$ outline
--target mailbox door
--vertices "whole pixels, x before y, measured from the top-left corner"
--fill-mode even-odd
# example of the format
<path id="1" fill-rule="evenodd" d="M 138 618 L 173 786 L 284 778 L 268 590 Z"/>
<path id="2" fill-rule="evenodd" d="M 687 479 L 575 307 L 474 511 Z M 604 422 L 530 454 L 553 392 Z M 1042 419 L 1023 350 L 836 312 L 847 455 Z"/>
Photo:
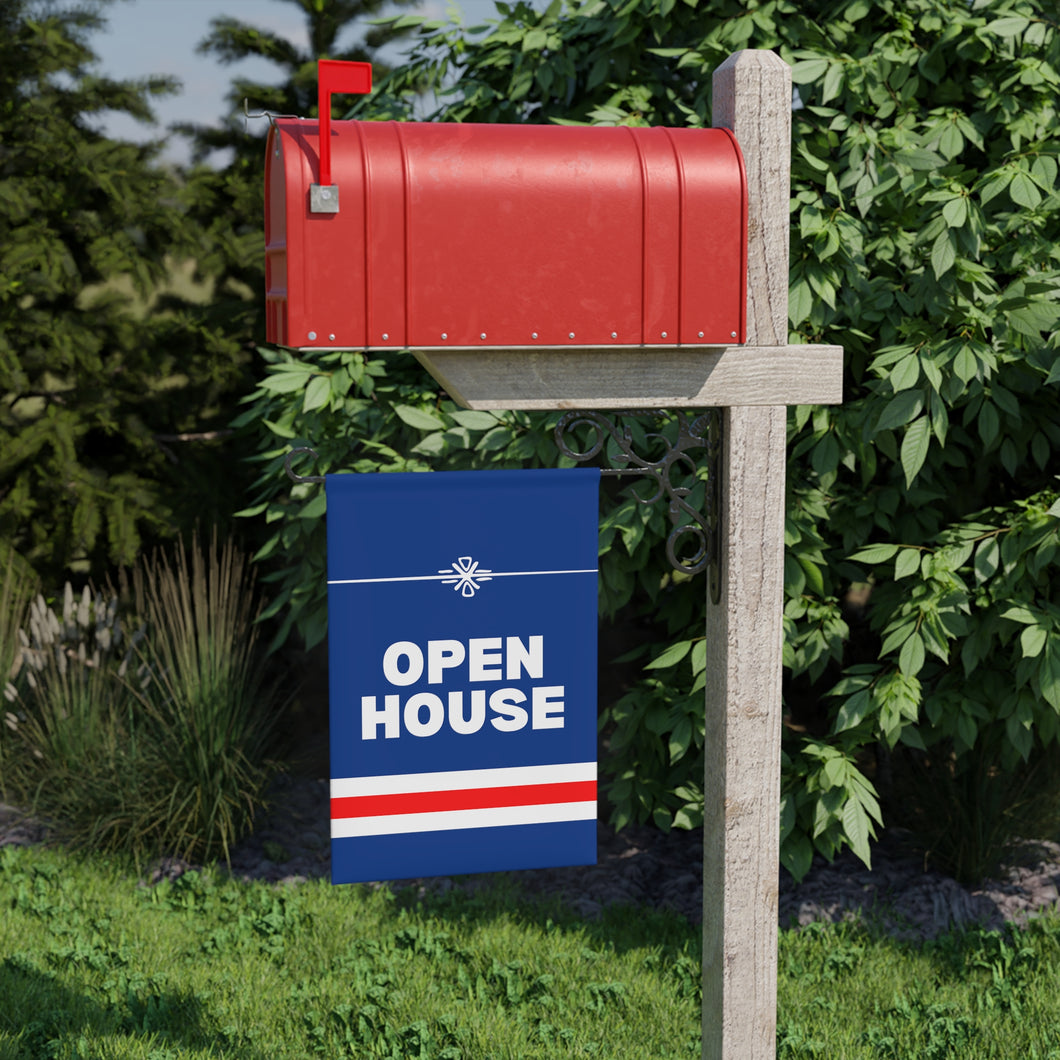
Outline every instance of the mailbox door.
<path id="1" fill-rule="evenodd" d="M 281 119 L 270 133 L 266 225 L 269 340 L 300 347 L 493 347 L 730 344 L 744 339 L 746 256 L 746 191 L 739 148 L 726 130 L 337 122 L 332 125 L 333 174 L 339 197 L 338 213 L 312 213 L 308 188 L 317 180 L 317 123 Z"/>

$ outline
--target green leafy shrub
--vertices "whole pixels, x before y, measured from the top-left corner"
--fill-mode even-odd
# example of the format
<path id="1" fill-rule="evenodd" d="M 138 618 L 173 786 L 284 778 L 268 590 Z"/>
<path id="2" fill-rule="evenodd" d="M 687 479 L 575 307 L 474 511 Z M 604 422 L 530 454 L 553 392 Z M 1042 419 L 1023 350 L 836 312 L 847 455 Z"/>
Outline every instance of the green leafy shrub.
<path id="1" fill-rule="evenodd" d="M 1036 751 L 1056 745 L 1060 712 L 1060 506 L 1056 481 L 1060 443 L 1060 195 L 1057 191 L 1060 30 L 1053 9 L 1033 0 L 955 0 L 717 3 L 705 11 L 691 4 L 601 2 L 497 7 L 498 21 L 475 35 L 441 22 L 421 22 L 409 60 L 354 109 L 358 117 L 410 117 L 423 108 L 423 86 L 434 89 L 432 120 L 701 124 L 709 120 L 712 71 L 732 52 L 745 47 L 776 49 L 792 66 L 800 103 L 793 111 L 791 342 L 839 342 L 847 350 L 844 405 L 791 410 L 785 618 L 788 679 L 782 858 L 796 877 L 806 873 L 815 850 L 830 857 L 847 844 L 865 861 L 882 816 L 873 777 L 875 759 L 902 745 L 947 770 L 967 755 L 984 754 L 1005 774 L 1016 774 Z M 691 593 L 661 572 L 663 521 L 634 512 L 626 492 L 605 502 L 602 585 L 658 622 L 646 637 L 650 671 L 607 716 L 616 820 L 694 823 L 700 794 L 694 641 L 702 635 L 702 590 Z M 452 408 L 424 377 L 410 377 L 416 400 L 382 400 L 369 392 L 337 420 L 304 418 L 310 411 L 342 406 L 332 367 L 275 353 L 253 413 L 273 426 L 262 451 L 274 476 L 286 444 L 330 446 L 324 465 L 335 468 L 355 438 L 360 449 L 346 467 L 477 466 L 485 457 L 549 460 L 548 417 L 500 413 L 489 431 L 459 424 Z M 274 484 L 255 509 L 278 523 L 272 553 L 302 537 L 303 492 L 285 507 Z M 290 573 L 277 575 L 290 590 L 277 607 L 303 604 Z"/>

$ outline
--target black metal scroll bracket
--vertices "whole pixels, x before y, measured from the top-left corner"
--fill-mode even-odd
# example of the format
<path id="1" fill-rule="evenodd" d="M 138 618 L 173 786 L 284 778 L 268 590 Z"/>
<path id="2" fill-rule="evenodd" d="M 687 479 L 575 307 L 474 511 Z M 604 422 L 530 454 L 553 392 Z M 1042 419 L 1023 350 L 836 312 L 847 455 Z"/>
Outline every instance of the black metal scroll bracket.
<path id="1" fill-rule="evenodd" d="M 666 496 L 669 500 L 669 517 L 673 528 L 666 542 L 667 557 L 674 569 L 690 576 L 707 571 L 709 598 L 716 604 L 720 599 L 720 492 L 721 414 L 719 409 L 709 409 L 690 421 L 686 413 L 678 410 L 678 436 L 675 444 L 658 432 L 646 435 L 648 439 L 661 441 L 666 450 L 658 460 L 650 460 L 634 452 L 632 431 L 595 412 L 579 410 L 568 412 L 557 423 L 554 434 L 556 445 L 562 454 L 579 462 L 591 460 L 602 452 L 609 439 L 618 449 L 608 446 L 608 458 L 630 466 L 601 469 L 604 476 L 638 475 L 654 478 L 655 488 L 649 497 L 634 496 L 639 504 L 652 505 Z M 697 510 L 686 501 L 694 486 L 679 484 L 672 479 L 676 470 L 696 480 L 698 463 L 689 453 L 704 449 L 707 474 L 704 511 Z M 324 476 L 302 476 L 292 471 L 292 460 L 305 453 L 317 458 L 318 454 L 311 447 L 296 447 L 285 456 L 284 469 L 289 479 L 296 484 L 324 483 Z M 582 426 L 590 426 L 595 432 L 594 441 L 587 450 L 573 449 L 564 436 Z M 691 536 L 697 551 L 688 559 L 678 559 L 677 544 Z M 653 410 L 643 414 L 661 418 L 669 414 Z"/>
<path id="2" fill-rule="evenodd" d="M 607 448 L 607 456 L 613 462 L 632 466 L 602 469 L 602 474 L 610 476 L 641 475 L 655 479 L 655 491 L 648 497 L 634 496 L 641 505 L 651 505 L 666 496 L 669 500 L 669 518 L 674 528 L 666 541 L 667 556 L 673 568 L 690 576 L 707 570 L 709 597 L 714 604 L 720 602 L 720 513 L 721 509 L 720 478 L 720 459 L 722 439 L 722 417 L 719 409 L 710 409 L 690 420 L 686 413 L 678 410 L 678 436 L 675 444 L 659 433 L 648 434 L 647 438 L 663 442 L 666 451 L 658 460 L 651 460 L 634 453 L 632 430 L 596 412 L 579 410 L 566 413 L 555 426 L 555 442 L 561 453 L 579 462 L 591 460 Z M 699 511 L 686 501 L 694 486 L 677 484 L 672 477 L 676 470 L 695 479 L 698 463 L 689 453 L 704 449 L 707 474 L 704 511 Z M 589 426 L 595 430 L 595 439 L 587 450 L 576 450 L 563 437 L 581 426 Z M 677 544 L 690 535 L 697 549 L 690 559 L 678 559 Z M 661 418 L 670 414 L 653 410 L 642 414 Z"/>

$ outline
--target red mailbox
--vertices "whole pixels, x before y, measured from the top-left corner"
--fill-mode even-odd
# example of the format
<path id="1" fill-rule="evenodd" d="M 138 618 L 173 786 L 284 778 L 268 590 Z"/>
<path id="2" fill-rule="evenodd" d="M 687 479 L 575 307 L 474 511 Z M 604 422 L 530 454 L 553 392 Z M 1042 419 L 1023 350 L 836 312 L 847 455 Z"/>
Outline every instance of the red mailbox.
<path id="1" fill-rule="evenodd" d="M 741 153 L 733 136 L 725 129 L 692 129 L 329 121 L 330 91 L 322 72 L 321 121 L 277 118 L 269 135 L 266 174 L 266 265 L 268 341 L 296 348 L 383 348 L 727 345 L 745 341 L 747 194 Z"/>

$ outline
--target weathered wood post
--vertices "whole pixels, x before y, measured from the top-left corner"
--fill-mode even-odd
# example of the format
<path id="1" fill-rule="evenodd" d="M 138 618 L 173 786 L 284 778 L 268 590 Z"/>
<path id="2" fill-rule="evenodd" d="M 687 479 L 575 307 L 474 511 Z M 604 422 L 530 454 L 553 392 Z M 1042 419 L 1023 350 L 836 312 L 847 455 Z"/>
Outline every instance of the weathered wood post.
<path id="1" fill-rule="evenodd" d="M 786 409 L 782 404 L 724 408 L 721 466 L 721 601 L 707 604 L 706 726 L 705 730 L 702 1055 L 705 1060 L 762 1060 L 775 1055 L 780 766 Z M 787 343 L 791 90 L 790 67 L 770 51 L 743 51 L 728 57 L 713 77 L 713 125 L 732 129 L 741 145 L 747 170 L 749 219 L 747 305 L 748 345 L 785 347 Z"/>

